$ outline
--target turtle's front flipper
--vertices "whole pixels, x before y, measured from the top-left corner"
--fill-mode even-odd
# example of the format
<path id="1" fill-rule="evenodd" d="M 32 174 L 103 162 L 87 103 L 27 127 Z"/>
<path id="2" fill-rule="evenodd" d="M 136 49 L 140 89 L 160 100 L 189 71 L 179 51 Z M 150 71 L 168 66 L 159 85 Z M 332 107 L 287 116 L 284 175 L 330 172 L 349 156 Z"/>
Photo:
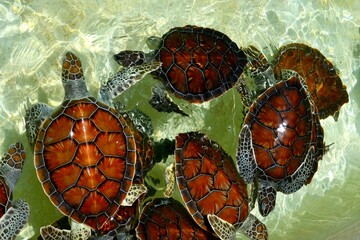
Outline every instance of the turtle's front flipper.
<path id="1" fill-rule="evenodd" d="M 248 125 L 244 125 L 241 130 L 239 136 L 239 146 L 238 146 L 236 158 L 237 158 L 237 164 L 239 172 L 241 176 L 244 180 L 247 184 L 248 183 L 252 182 L 255 174 L 256 166 L 255 156 L 252 141 L 252 134 L 250 130 Z"/>
<path id="2" fill-rule="evenodd" d="M 13 202 L 12 207 L 10 207 L 7 211 L 0 219 L 0 239 L 12 239 L 16 237 L 20 232 L 28 221 L 29 213 L 30 211 L 29 206 L 25 201 L 21 200 L 18 200 Z"/>
<path id="3" fill-rule="evenodd" d="M 165 112 L 169 113 L 173 112 L 178 113 L 184 116 L 188 116 L 188 114 L 187 114 L 180 109 L 171 99 L 166 93 L 164 88 L 162 86 L 156 85 L 152 88 L 152 96 L 150 100 L 149 99 L 149 104 L 155 109 L 160 112 Z"/>
<path id="4" fill-rule="evenodd" d="M 1 160 L 0 165 L 0 175 L 3 176 L 11 192 L 13 191 L 15 186 L 22 171 L 22 170 L 26 156 L 26 153 L 23 144 L 19 142 L 10 145 L 8 152 L 5 154 Z"/>
<path id="5" fill-rule="evenodd" d="M 111 100 L 118 96 L 124 91 L 133 85 L 140 80 L 147 74 L 151 72 L 155 71 L 161 66 L 161 62 L 150 62 L 140 65 L 136 66 L 132 66 L 122 69 L 117 73 L 114 76 L 110 77 L 106 84 L 102 85 L 100 89 L 100 97 L 106 104 L 111 105 Z"/>
<path id="6" fill-rule="evenodd" d="M 127 193 L 126 197 L 121 204 L 123 206 L 132 206 L 133 204 L 139 197 L 147 192 L 147 189 L 145 185 L 143 184 L 135 184 L 133 183 L 130 188 L 128 192 Z"/>
<path id="7" fill-rule="evenodd" d="M 41 125 L 45 120 L 47 118 L 50 116 L 54 109 L 44 103 L 37 103 L 30 107 L 32 108 L 27 109 L 25 117 L 26 130 L 26 134 L 29 142 L 32 148 L 34 147 L 38 133 L 39 129 Z"/>
<path id="8" fill-rule="evenodd" d="M 141 65 L 149 61 L 146 56 L 147 56 L 144 52 L 140 51 L 138 51 L 124 50 L 115 55 L 114 56 L 115 61 L 120 65 L 124 66 L 125 67 L 129 67 L 139 65 Z"/>
<path id="9" fill-rule="evenodd" d="M 164 196 L 168 198 L 170 198 L 174 191 L 175 185 L 175 163 L 170 165 L 165 169 L 165 174 L 166 188 L 164 192 Z"/>
<path id="10" fill-rule="evenodd" d="M 41 236 L 44 240 L 84 240 L 88 239 L 91 235 L 91 229 L 85 225 L 84 224 L 80 224 L 73 221 L 72 220 L 71 226 L 71 230 L 57 228 L 51 225 L 48 225 L 40 228 L 40 232 Z"/>
<path id="11" fill-rule="evenodd" d="M 243 223 L 240 228 L 240 231 L 244 234 L 251 239 L 256 240 L 267 240 L 268 238 L 268 234 L 266 226 L 258 219 L 253 215 L 251 214 L 249 214 L 247 218 Z"/>
<path id="12" fill-rule="evenodd" d="M 206 216 L 212 228 L 218 237 L 222 240 L 234 240 L 236 235 L 236 230 L 234 226 L 226 221 L 220 218 L 214 214 L 210 214 Z"/>
<path id="13" fill-rule="evenodd" d="M 287 178 L 286 178 L 279 183 L 279 190 L 284 193 L 287 194 L 293 193 L 297 191 L 302 187 L 309 177 L 313 174 L 312 169 L 313 171 L 313 165 L 316 160 L 314 147 L 312 146 L 308 151 L 304 161 L 297 170 L 294 174 Z"/>

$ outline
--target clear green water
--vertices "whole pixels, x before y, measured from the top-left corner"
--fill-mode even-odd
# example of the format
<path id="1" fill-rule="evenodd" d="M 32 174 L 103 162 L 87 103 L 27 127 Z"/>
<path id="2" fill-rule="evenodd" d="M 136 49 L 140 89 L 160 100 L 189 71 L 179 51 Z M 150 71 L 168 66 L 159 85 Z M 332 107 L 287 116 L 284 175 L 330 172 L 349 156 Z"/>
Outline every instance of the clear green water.
<path id="1" fill-rule="evenodd" d="M 360 96 L 359 91 L 360 63 L 360 3 L 356 1 L 297 1 L 238 1 L 187 1 L 183 3 L 167 0 L 161 1 L 67 1 L 28 0 L 24 1 L 0 1 L 0 149 L 3 153 L 9 144 L 19 140 L 27 144 L 28 158 L 14 197 L 26 199 L 31 206 L 30 222 L 26 234 L 37 237 L 39 227 L 61 217 L 44 194 L 35 175 L 32 152 L 26 142 L 23 116 L 27 105 L 40 101 L 56 106 L 62 101 L 63 95 L 60 79 L 61 70 L 60 59 L 66 50 L 76 51 L 82 59 L 90 91 L 96 96 L 99 84 L 119 68 L 112 59 L 112 55 L 124 49 L 146 50 L 145 43 L 146 38 L 153 35 L 161 35 L 173 27 L 191 24 L 214 28 L 225 33 L 241 46 L 254 45 L 261 48 L 267 53 L 271 53 L 269 45 L 279 46 L 292 42 L 302 42 L 319 49 L 339 69 L 341 78 L 347 86 L 350 94 L 350 102 L 343 107 L 337 122 L 329 118 L 322 122 L 325 132 L 325 142 L 334 144 L 320 163 L 318 171 L 310 185 L 289 196 L 279 194 L 275 211 L 264 220 L 269 230 L 271 239 L 360 239 L 360 177 L 359 148 L 360 116 L 359 112 Z M 173 137 L 180 131 L 201 130 L 221 144 L 228 153 L 234 155 L 240 125 L 242 107 L 237 92 L 230 91 L 220 98 L 203 105 L 192 106 L 176 99 L 192 117 L 182 118 L 174 114 L 157 113 L 145 103 L 150 94 L 150 87 L 157 82 L 148 76 L 144 81 L 136 85 L 120 98 L 128 102 L 128 109 L 137 106 L 152 117 L 155 127 L 155 137 Z M 163 166 L 158 166 L 153 174 L 161 179 Z M 159 190 L 164 186 L 162 181 Z"/>

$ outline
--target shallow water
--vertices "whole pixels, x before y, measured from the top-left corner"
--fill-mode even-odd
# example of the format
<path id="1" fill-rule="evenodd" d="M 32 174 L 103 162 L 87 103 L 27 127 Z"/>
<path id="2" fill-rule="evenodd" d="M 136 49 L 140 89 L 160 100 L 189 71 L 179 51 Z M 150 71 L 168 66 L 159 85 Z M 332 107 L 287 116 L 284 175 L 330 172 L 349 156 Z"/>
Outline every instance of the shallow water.
<path id="1" fill-rule="evenodd" d="M 27 144 L 28 158 L 22 175 L 13 198 L 24 198 L 31 206 L 31 215 L 27 236 L 37 236 L 39 226 L 51 223 L 61 215 L 44 194 L 36 177 L 33 165 L 33 156 L 25 137 L 24 116 L 26 106 L 39 101 L 58 106 L 64 97 L 60 79 L 61 69 L 60 60 L 65 51 L 70 50 L 78 53 L 83 63 L 88 86 L 92 94 L 96 96 L 99 85 L 119 68 L 112 58 L 113 54 L 125 49 L 147 50 L 145 43 L 147 36 L 161 35 L 173 27 L 191 24 L 214 28 L 225 33 L 240 46 L 254 45 L 271 55 L 271 44 L 278 47 L 291 42 L 302 42 L 320 50 L 337 68 L 350 96 L 350 102 L 342 108 L 337 123 L 331 117 L 321 122 L 325 131 L 326 144 L 334 143 L 319 165 L 319 169 L 310 185 L 291 195 L 278 194 L 277 207 L 264 221 L 269 229 L 271 239 L 360 239 L 360 179 L 359 146 L 360 118 L 359 109 L 360 99 L 358 78 L 360 78 L 360 3 L 356 1 L 332 1 L 328 0 L 314 1 L 305 4 L 300 1 L 189 1 L 185 4 L 180 4 L 176 1 L 125 1 L 72 1 L 64 0 L 60 2 L 41 0 L 29 1 L 1 1 L 0 7 L 0 150 L 4 153 L 10 143 L 20 140 Z M 242 107 L 238 93 L 232 90 L 221 97 L 206 104 L 193 106 L 176 99 L 191 117 L 183 118 L 174 114 L 157 113 L 145 103 L 151 92 L 150 87 L 157 82 L 149 76 L 120 97 L 130 109 L 136 106 L 151 116 L 155 126 L 155 138 L 174 137 L 179 131 L 200 130 L 207 133 L 210 138 L 220 143 L 226 151 L 234 156 L 241 118 Z M 160 178 L 164 166 L 158 166 L 153 174 Z"/>

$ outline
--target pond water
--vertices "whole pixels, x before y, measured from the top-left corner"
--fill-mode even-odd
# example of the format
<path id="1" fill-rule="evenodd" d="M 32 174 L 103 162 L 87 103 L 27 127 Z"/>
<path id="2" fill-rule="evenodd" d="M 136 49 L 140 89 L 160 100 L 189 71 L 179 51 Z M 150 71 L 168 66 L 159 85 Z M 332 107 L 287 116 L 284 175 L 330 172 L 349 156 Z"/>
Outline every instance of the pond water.
<path id="1" fill-rule="evenodd" d="M 173 27 L 191 24 L 215 29 L 225 33 L 240 46 L 254 45 L 269 55 L 273 54 L 270 46 L 278 47 L 293 42 L 301 42 L 318 49 L 335 65 L 349 93 L 350 101 L 342 107 L 338 121 L 330 118 L 321 121 L 325 132 L 325 144 L 334 143 L 319 164 L 319 168 L 311 184 L 292 195 L 278 194 L 277 207 L 267 218 L 261 218 L 256 207 L 253 212 L 268 226 L 270 239 L 360 239 L 360 167 L 359 150 L 360 116 L 359 112 L 360 96 L 360 16 L 360 1 L 313 1 L 259 1 L 196 0 L 180 2 L 167 0 L 161 1 L 98 1 L 94 0 L 72 1 L 23 0 L 0 2 L 0 150 L 4 153 L 9 144 L 16 141 L 24 142 L 29 155 L 13 198 L 23 198 L 30 204 L 31 214 L 28 227 L 19 239 L 36 238 L 39 227 L 50 223 L 62 216 L 45 195 L 35 174 L 32 151 L 26 140 L 24 121 L 25 109 L 32 104 L 41 101 L 57 107 L 62 101 L 64 92 L 60 81 L 61 71 L 60 59 L 67 50 L 75 51 L 82 60 L 88 87 L 92 95 L 96 96 L 101 83 L 119 69 L 112 56 L 122 50 L 127 49 L 148 51 L 145 41 L 150 36 L 163 34 Z M 174 114 L 158 113 L 147 104 L 151 91 L 151 87 L 157 83 L 150 75 L 124 93 L 119 99 L 126 103 L 128 110 L 137 107 L 149 115 L 155 127 L 154 138 L 174 137 L 180 132 L 200 130 L 219 143 L 230 155 L 235 156 L 238 134 L 240 129 L 243 109 L 238 92 L 231 90 L 219 98 L 201 105 L 191 105 L 178 99 L 174 99 L 190 116 L 184 117 Z M 160 180 L 159 191 L 164 188 L 163 171 L 166 164 L 159 164 L 151 174 Z M 174 160 L 170 156 L 168 163 Z"/>

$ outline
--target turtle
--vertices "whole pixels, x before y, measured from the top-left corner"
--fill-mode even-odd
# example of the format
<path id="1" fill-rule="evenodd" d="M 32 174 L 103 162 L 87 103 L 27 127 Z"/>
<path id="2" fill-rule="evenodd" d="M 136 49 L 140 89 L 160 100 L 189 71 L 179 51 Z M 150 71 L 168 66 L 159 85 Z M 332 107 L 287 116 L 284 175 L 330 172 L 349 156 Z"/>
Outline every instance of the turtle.
<path id="1" fill-rule="evenodd" d="M 258 219 L 250 213 L 249 204 L 249 199 L 246 184 L 240 176 L 232 159 L 222 148 L 218 143 L 209 139 L 204 133 L 196 132 L 188 132 L 177 135 L 175 139 L 176 146 L 175 151 L 175 157 L 176 161 L 171 172 L 175 170 L 176 182 L 183 201 L 188 211 L 197 224 L 204 230 L 215 233 L 221 239 L 235 239 L 236 231 L 238 230 L 251 239 L 268 239 L 267 227 Z M 172 181 L 168 182 L 169 188 L 172 188 Z"/>
<path id="2" fill-rule="evenodd" d="M 282 70 L 294 70 L 304 78 L 313 101 L 317 107 L 320 119 L 324 119 L 331 115 L 337 121 L 340 107 L 349 101 L 349 97 L 346 88 L 333 64 L 317 49 L 311 47 L 303 43 L 291 43 L 278 48 L 272 46 L 275 53 L 269 61 L 258 49 L 253 46 L 248 46 L 244 51 L 249 59 L 248 69 L 245 69 L 246 72 L 250 72 L 250 76 L 253 77 L 258 84 L 266 86 L 265 88 L 257 87 L 258 92 L 264 90 L 282 79 Z M 246 73 L 241 76 L 244 77 Z M 245 94 L 243 96 L 249 96 Z"/>
<path id="3" fill-rule="evenodd" d="M 20 232 L 24 227 L 28 220 L 30 209 L 28 203 L 21 199 L 13 201 L 12 197 L 14 188 L 22 171 L 25 159 L 26 159 L 26 152 L 22 143 L 18 142 L 10 145 L 7 153 L 5 153 L 1 160 L 0 165 L 0 239 L 14 239 Z"/>
<path id="4" fill-rule="evenodd" d="M 245 117 L 244 122 L 239 135 L 239 143 L 237 151 L 237 163 L 240 174 L 246 183 L 254 183 L 258 186 L 257 197 L 259 209 L 262 216 L 266 216 L 275 208 L 276 194 L 277 191 L 287 194 L 293 193 L 300 189 L 303 185 L 310 183 L 311 179 L 316 171 L 318 163 L 322 158 L 325 148 L 324 141 L 324 133 L 319 120 L 319 115 L 316 106 L 313 102 L 308 90 L 305 82 L 300 75 L 292 71 L 283 70 L 282 77 L 284 79 L 268 89 L 258 97 L 256 101 L 250 106 L 249 111 Z"/>
<path id="5" fill-rule="evenodd" d="M 109 96 L 115 97 L 122 92 L 117 89 L 107 88 L 112 94 L 106 94 L 107 98 L 96 99 L 90 96 L 86 86 L 80 58 L 70 51 L 65 53 L 62 63 L 62 81 L 65 92 L 64 99 L 60 106 L 55 109 L 44 103 L 36 103 L 27 110 L 25 118 L 27 137 L 30 144 L 34 149 L 34 163 L 37 175 L 45 193 L 56 208 L 65 215 L 78 223 L 84 224 L 96 232 L 102 228 L 106 222 L 113 218 L 120 206 L 131 206 L 136 199 L 146 191 L 146 187 L 142 184 L 134 184 L 133 180 L 137 161 L 136 144 L 133 131 L 124 118 L 113 106 L 112 100 Z M 119 79 L 135 79 L 143 77 L 160 66 L 158 62 L 151 63 L 124 69 L 112 77 Z"/>
<path id="6" fill-rule="evenodd" d="M 161 62 L 162 66 L 157 70 L 150 73 L 153 77 L 161 81 L 164 85 L 166 90 L 172 93 L 177 97 L 185 100 L 191 103 L 200 103 L 208 101 L 221 95 L 231 88 L 242 74 L 244 66 L 248 63 L 245 53 L 225 34 L 213 29 L 189 25 L 182 27 L 176 27 L 171 29 L 161 37 L 150 37 L 147 42 L 149 48 L 155 50 L 149 53 L 125 50 L 120 52 L 114 56 L 115 60 L 121 65 L 125 67 L 129 67 L 155 61 Z M 116 82 L 115 85 L 125 85 L 126 87 L 130 84 L 123 82 Z M 162 109 L 156 105 L 152 105 L 157 109 Z"/>
<path id="7" fill-rule="evenodd" d="M 334 119 L 337 120 L 341 106 L 349 101 L 349 97 L 345 86 L 342 82 L 338 72 L 333 65 L 319 50 L 302 43 L 292 43 L 280 47 L 275 55 L 272 64 L 275 77 L 280 78 L 282 69 L 290 69 L 296 71 L 304 78 L 311 96 L 315 105 L 317 106 L 320 119 L 324 119 L 330 116 L 334 116 Z"/>
<path id="8" fill-rule="evenodd" d="M 141 214 L 138 226 L 136 228 L 136 233 L 137 239 L 143 240 L 170 239 L 196 239 L 200 240 L 211 239 L 218 239 L 217 237 L 199 227 L 194 221 L 182 204 L 173 198 L 156 198 L 146 204 Z"/>

